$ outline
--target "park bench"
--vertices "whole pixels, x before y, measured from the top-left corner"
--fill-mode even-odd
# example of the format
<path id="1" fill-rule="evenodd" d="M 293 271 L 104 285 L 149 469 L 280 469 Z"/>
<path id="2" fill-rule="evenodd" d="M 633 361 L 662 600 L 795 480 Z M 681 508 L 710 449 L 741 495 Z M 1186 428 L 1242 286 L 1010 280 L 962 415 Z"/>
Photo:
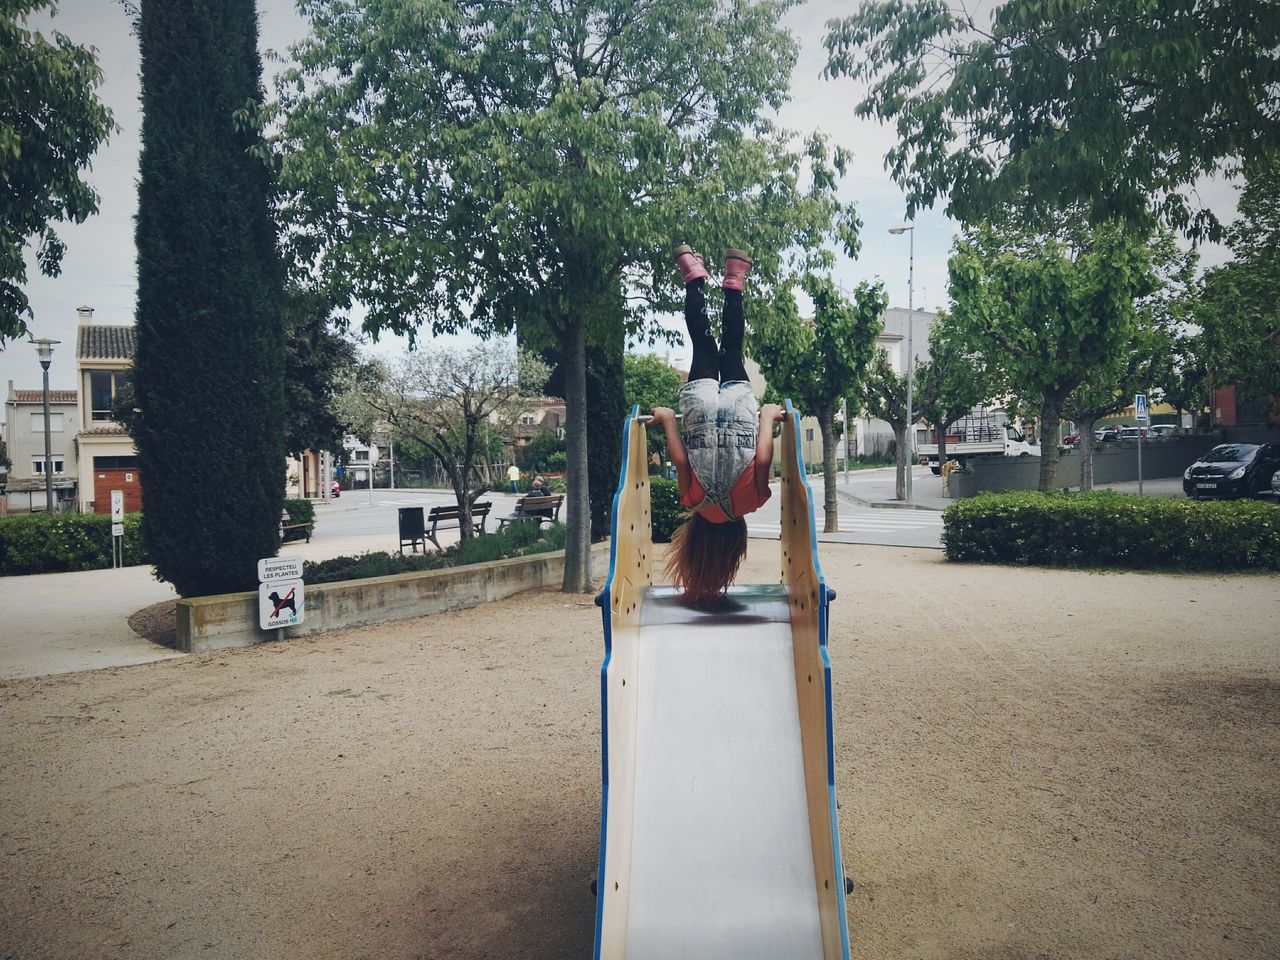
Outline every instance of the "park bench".
<path id="1" fill-rule="evenodd" d="M 401 510 L 401 536 L 400 553 L 407 542 L 416 553 L 418 541 L 429 540 L 438 549 L 442 548 L 436 535 L 440 529 L 460 528 L 460 519 L 461 509 L 456 505 L 432 507 L 425 517 L 430 527 L 424 527 L 421 522 L 422 508 L 416 508 L 417 517 L 406 517 L 406 508 Z M 478 502 L 471 505 L 471 518 L 473 526 L 478 525 L 480 533 L 485 533 L 485 525 L 492 506 L 492 502 Z M 410 521 L 406 527 L 406 520 Z"/>
<path id="2" fill-rule="evenodd" d="M 313 522 L 299 523 L 291 523 L 291 517 L 287 510 L 282 510 L 280 529 L 281 542 L 284 543 L 290 540 L 305 536 L 306 540 L 309 544 L 313 526 Z"/>
<path id="3" fill-rule="evenodd" d="M 508 523 L 531 519 L 540 522 L 557 522 L 564 498 L 562 493 L 548 496 L 527 495 L 517 500 L 513 513 L 499 519 L 499 532 Z"/>

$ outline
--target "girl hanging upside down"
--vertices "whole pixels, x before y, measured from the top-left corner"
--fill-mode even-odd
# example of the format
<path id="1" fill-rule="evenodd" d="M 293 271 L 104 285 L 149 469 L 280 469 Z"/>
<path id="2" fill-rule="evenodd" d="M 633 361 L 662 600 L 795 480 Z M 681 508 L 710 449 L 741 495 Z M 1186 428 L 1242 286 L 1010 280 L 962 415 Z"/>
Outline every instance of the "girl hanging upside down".
<path id="1" fill-rule="evenodd" d="M 724 258 L 722 341 L 717 347 L 707 314 L 704 286 L 709 274 L 700 255 L 684 244 L 675 247 L 675 259 L 685 282 L 685 320 L 694 348 L 689 380 L 681 390 L 679 400 L 683 421 L 682 430 L 671 408 L 653 408 L 653 420 L 663 426 L 679 484 L 681 504 L 692 514 L 674 533 L 666 571 L 688 602 L 703 604 L 717 601 L 733 580 L 746 552 L 747 529 L 744 517 L 770 499 L 769 478 L 773 456 L 773 424 L 786 416 L 780 406 L 769 403 L 759 410 L 743 362 L 744 325 L 743 290 L 752 261 L 744 251 L 728 249 Z"/>

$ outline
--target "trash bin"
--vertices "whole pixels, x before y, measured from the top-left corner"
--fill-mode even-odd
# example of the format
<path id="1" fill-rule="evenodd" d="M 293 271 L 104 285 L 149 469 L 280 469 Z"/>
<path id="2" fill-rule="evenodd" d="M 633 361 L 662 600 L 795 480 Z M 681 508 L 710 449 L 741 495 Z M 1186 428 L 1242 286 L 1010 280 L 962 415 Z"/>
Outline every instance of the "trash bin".
<path id="1" fill-rule="evenodd" d="M 416 553 L 418 543 L 422 543 L 425 553 L 425 526 L 424 507 L 400 507 L 398 513 L 399 535 L 400 542 L 399 546 L 400 554 L 403 555 L 403 546 L 407 543 L 411 545 L 412 552 Z"/>

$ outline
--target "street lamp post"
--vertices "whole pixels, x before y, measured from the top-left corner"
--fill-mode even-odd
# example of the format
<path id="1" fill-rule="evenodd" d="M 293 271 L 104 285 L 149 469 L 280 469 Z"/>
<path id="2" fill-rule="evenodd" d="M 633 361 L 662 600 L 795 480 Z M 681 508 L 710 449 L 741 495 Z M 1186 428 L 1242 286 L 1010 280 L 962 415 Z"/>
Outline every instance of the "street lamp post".
<path id="1" fill-rule="evenodd" d="M 909 234 L 908 320 L 906 369 L 907 383 L 906 412 L 908 436 L 908 463 L 905 478 L 906 503 L 913 503 L 912 471 L 915 461 L 915 436 L 913 412 L 913 390 L 914 368 L 913 339 L 913 296 L 914 224 L 907 224 L 901 226 L 890 228 L 889 232 L 894 235 L 900 235 L 905 232 Z"/>
<path id="2" fill-rule="evenodd" d="M 44 467 L 46 494 L 46 511 L 52 514 L 54 507 L 52 468 L 50 413 L 49 370 L 53 346 L 61 341 L 46 339 L 34 340 L 43 372 L 43 403 L 45 452 Z"/>

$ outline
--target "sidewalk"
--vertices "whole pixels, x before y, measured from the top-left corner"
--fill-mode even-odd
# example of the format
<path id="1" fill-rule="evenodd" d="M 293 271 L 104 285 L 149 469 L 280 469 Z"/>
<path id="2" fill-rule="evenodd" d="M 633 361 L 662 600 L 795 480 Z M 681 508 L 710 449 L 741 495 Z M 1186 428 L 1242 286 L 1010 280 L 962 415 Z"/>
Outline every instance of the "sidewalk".
<path id="1" fill-rule="evenodd" d="M 928 467 L 915 467 L 913 474 L 913 504 L 908 504 L 895 499 L 896 487 L 895 470 L 891 468 L 850 472 L 847 483 L 843 472 L 838 472 L 837 493 L 843 499 L 864 506 L 883 508 L 943 510 L 954 501 L 943 495 L 941 476 L 934 476 Z M 1142 495 L 1149 497 L 1184 498 L 1181 477 L 1145 479 L 1142 485 Z M 1108 490 L 1137 496 L 1140 491 L 1137 480 L 1096 485 L 1096 490 Z"/>
<path id="2" fill-rule="evenodd" d="M 154 580 L 149 565 L 114 569 L 0 578 L 0 610 L 4 610 L 0 646 L 0 678 L 28 677 L 145 663 L 184 655 L 142 639 L 128 626 L 128 617 L 141 608 L 176 596 L 171 586 Z"/>
<path id="3" fill-rule="evenodd" d="M 912 504 L 896 500 L 896 470 L 891 467 L 872 470 L 850 471 L 846 482 L 844 471 L 837 471 L 837 493 L 841 498 L 859 505 L 878 508 L 916 509 L 941 511 L 953 501 L 943 495 L 941 477 L 935 476 L 929 468 L 916 466 L 912 473 Z"/>
<path id="4" fill-rule="evenodd" d="M 186 656 L 142 639 L 128 626 L 128 618 L 142 608 L 177 597 L 171 586 L 154 580 L 150 564 L 116 569 L 6 577 L 0 577 L 0 679 L 41 676 L 145 663 Z M 323 505 L 317 507 L 317 524 L 311 541 L 297 540 L 283 544 L 279 554 L 314 561 L 378 551 L 395 554 L 399 549 L 394 508 L 384 509 L 364 522 L 371 532 L 358 532 L 352 522 L 339 521 L 337 511 Z M 456 528 L 439 533 L 442 548 L 459 541 L 459 532 Z M 348 510 L 348 519 L 358 511 Z"/>

